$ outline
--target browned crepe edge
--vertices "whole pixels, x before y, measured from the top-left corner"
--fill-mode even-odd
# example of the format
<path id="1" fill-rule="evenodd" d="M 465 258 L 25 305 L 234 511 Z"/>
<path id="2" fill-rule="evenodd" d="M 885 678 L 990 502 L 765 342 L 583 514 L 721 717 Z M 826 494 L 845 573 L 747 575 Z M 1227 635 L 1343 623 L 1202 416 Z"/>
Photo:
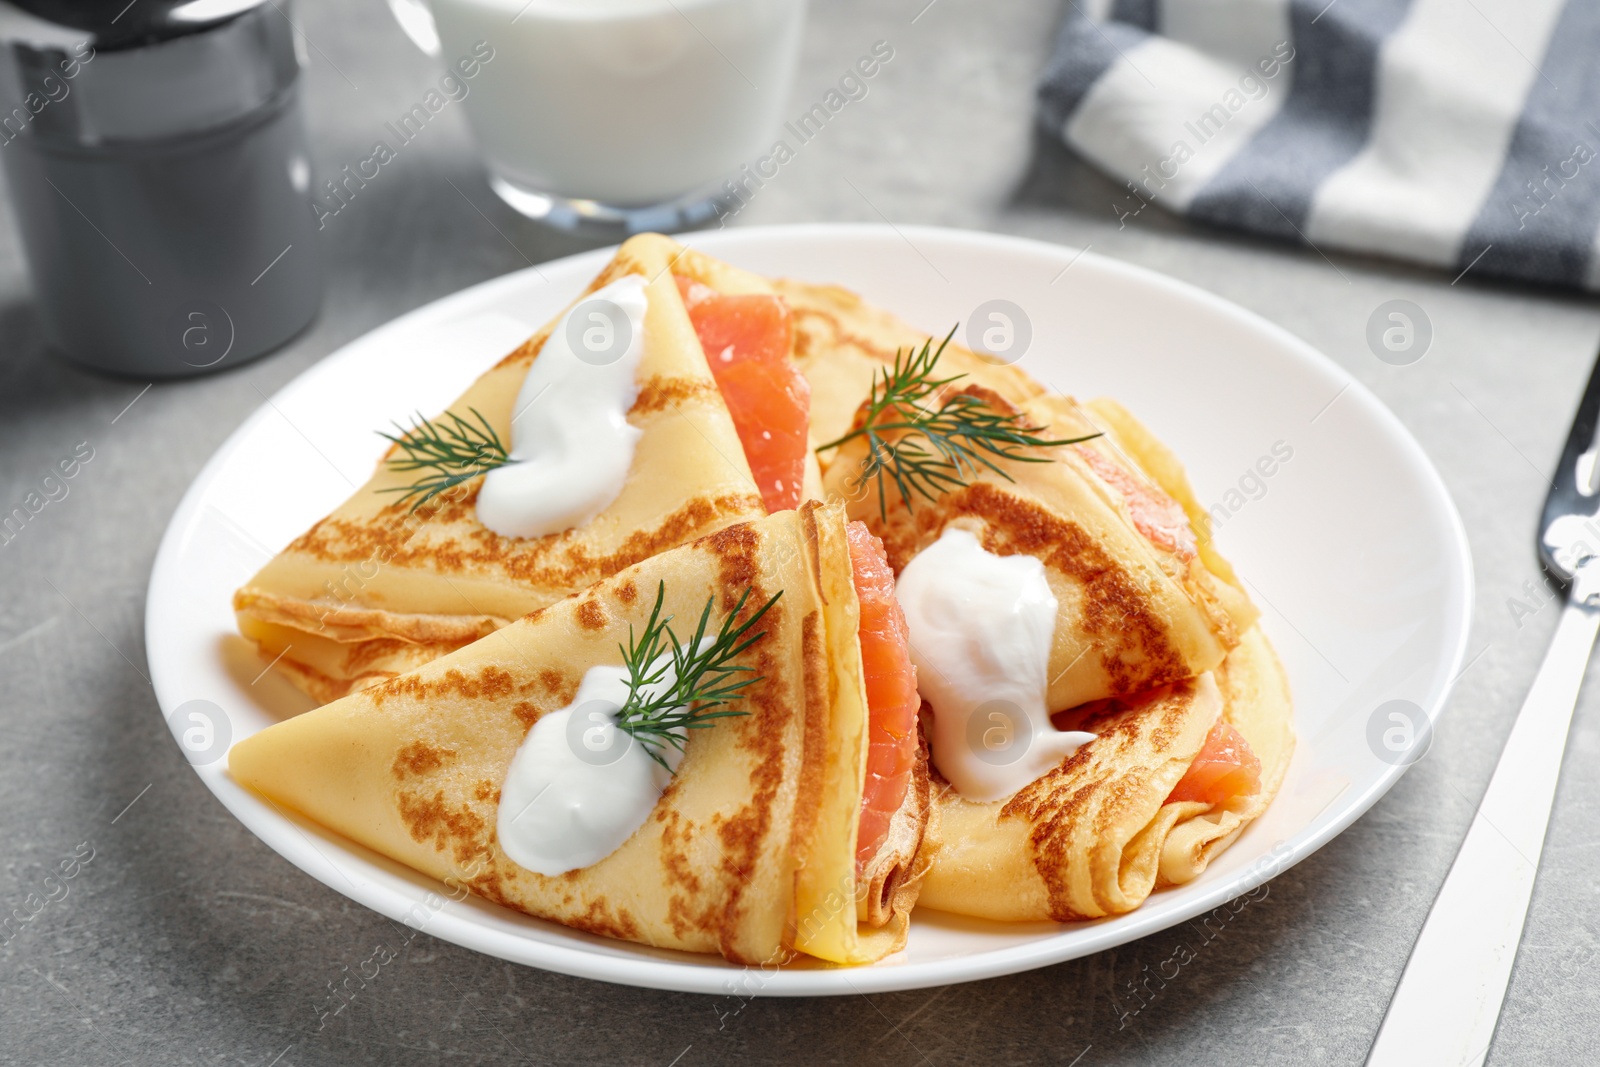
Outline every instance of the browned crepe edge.
<path id="1" fill-rule="evenodd" d="M 1099 397 L 1082 405 L 1127 457 L 1146 475 L 1182 507 L 1196 537 L 1198 555 L 1206 570 L 1217 579 L 1212 589 L 1222 609 L 1227 612 L 1237 630 L 1242 633 L 1255 622 L 1259 614 L 1232 565 L 1219 551 L 1213 538 L 1211 516 L 1199 503 L 1185 470 L 1175 453 L 1125 407 L 1113 398 Z"/>
<path id="2" fill-rule="evenodd" d="M 1081 711 L 1081 726 L 1098 737 L 1005 802 L 977 803 L 950 792 L 941 802 L 945 843 L 921 897 L 921 906 L 1003 921 L 1076 921 L 1132 912 L 1156 889 L 1192 879 L 1269 806 L 1283 780 L 1293 751 L 1292 706 L 1280 664 L 1260 628 L 1251 628 L 1216 681 L 1220 702 L 1209 711 L 1194 701 L 1195 681 Z M 1165 799 L 1186 773 L 1219 715 L 1248 728 L 1262 749 L 1262 789 L 1217 811 L 1197 802 L 1165 803 Z"/>
<path id="3" fill-rule="evenodd" d="M 1183 816 L 1163 842 L 1159 864 L 1158 887 L 1183 884 L 1199 876 L 1219 854 L 1227 849 L 1247 826 L 1271 805 L 1283 783 L 1297 743 L 1292 730 L 1292 699 L 1287 676 L 1271 644 L 1257 628 L 1245 636 L 1257 649 L 1246 671 L 1225 663 L 1217 677 L 1224 696 L 1224 720 L 1239 729 L 1262 762 L 1262 776 L 1258 793 L 1236 798 L 1222 808 L 1209 808 L 1193 803 L 1166 805 L 1183 809 Z M 1281 704 L 1284 715 L 1262 715 L 1263 710 Z M 1240 691 L 1248 685 L 1252 692 Z"/>
<path id="4" fill-rule="evenodd" d="M 939 846 L 937 806 L 934 802 L 926 739 L 919 723 L 917 752 L 909 788 L 900 808 L 892 818 L 888 835 L 878 852 L 858 876 L 858 919 L 875 928 L 882 927 L 899 917 L 909 917 L 921 891 L 921 883 L 931 867 Z"/>

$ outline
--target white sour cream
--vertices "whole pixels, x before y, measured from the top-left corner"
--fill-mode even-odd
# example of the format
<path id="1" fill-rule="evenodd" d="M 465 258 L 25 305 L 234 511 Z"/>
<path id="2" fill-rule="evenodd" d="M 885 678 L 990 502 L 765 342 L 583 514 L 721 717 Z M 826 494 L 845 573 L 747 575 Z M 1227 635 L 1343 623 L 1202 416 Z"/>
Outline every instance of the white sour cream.
<path id="1" fill-rule="evenodd" d="M 1050 770 L 1095 735 L 1060 731 L 1051 724 L 1046 703 L 1048 665 L 1058 608 L 1040 560 L 1024 555 L 1001 557 L 985 551 L 971 533 L 952 527 L 903 569 L 895 590 L 908 622 L 911 658 L 916 665 L 919 692 L 933 707 L 932 759 L 940 772 L 962 796 L 979 802 L 1006 798 Z"/>
<path id="2" fill-rule="evenodd" d="M 502 789 L 497 818 L 497 834 L 501 848 L 517 864 L 536 873 L 551 876 L 590 866 L 617 850 L 646 820 L 673 775 L 650 757 L 643 744 L 615 726 L 615 713 L 628 698 L 627 672 L 622 666 L 598 666 L 587 670 L 571 705 L 539 718 L 515 753 Z M 669 743 L 660 752 L 675 771 L 683 755 Z M 669 687 L 675 678 L 669 668 L 658 686 Z"/>
<path id="3" fill-rule="evenodd" d="M 525 378 L 513 408 L 510 456 L 516 461 L 488 472 L 477 499 L 477 517 L 486 527 L 503 536 L 529 538 L 558 533 L 591 520 L 621 495 L 641 432 L 625 418 L 637 396 L 636 372 L 644 346 L 645 278 L 629 274 L 586 298 L 556 325 Z"/>

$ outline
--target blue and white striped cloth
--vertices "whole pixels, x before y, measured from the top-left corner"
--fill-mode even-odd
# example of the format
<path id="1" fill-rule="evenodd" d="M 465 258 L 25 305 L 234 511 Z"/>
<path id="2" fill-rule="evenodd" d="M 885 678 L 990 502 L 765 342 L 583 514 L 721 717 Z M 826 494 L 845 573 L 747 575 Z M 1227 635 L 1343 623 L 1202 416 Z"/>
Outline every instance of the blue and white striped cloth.
<path id="1" fill-rule="evenodd" d="M 1197 220 L 1308 242 L 1315 247 L 1382 254 L 1458 271 L 1600 290 L 1600 1 L 1588 0 L 1111 0 L 1074 1 L 1039 91 L 1041 120 L 1075 151 L 1128 186 L 1113 210 L 1123 220 L 1153 204 Z"/>

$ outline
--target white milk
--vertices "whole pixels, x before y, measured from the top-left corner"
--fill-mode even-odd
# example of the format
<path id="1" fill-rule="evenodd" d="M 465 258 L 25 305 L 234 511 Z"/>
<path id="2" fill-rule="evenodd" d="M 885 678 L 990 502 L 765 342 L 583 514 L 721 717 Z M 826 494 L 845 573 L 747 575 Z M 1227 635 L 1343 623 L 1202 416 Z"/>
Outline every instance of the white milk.
<path id="1" fill-rule="evenodd" d="M 493 58 L 471 82 L 465 107 L 492 173 L 526 190 L 626 207 L 656 204 L 707 188 L 771 146 L 797 59 L 805 0 L 429 0 L 441 43 L 440 59 L 449 67 L 482 40 L 494 49 Z"/>

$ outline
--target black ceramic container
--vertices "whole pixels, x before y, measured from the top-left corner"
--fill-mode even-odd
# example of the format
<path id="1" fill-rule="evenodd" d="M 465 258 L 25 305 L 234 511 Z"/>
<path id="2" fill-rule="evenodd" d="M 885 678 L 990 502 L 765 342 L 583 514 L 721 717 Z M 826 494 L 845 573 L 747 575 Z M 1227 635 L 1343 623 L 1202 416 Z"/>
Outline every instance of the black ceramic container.
<path id="1" fill-rule="evenodd" d="M 179 377 L 234 366 L 278 347 L 310 322 L 321 302 L 322 272 L 310 194 L 311 177 L 298 101 L 300 67 L 292 28 L 280 5 L 222 0 L 99 2 L 92 0 L 0 0 L 0 152 L 46 335 L 69 358 L 102 370 L 142 378 Z"/>

